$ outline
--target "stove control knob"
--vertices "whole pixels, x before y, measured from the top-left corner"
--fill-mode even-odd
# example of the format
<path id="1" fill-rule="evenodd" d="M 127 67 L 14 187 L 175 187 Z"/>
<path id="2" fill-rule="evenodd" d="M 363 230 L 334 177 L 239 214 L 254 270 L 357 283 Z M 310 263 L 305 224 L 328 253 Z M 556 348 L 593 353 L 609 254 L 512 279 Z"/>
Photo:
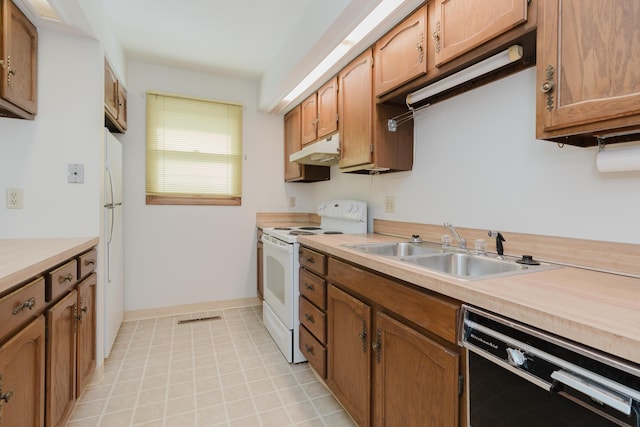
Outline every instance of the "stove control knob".
<path id="1" fill-rule="evenodd" d="M 526 357 L 524 353 L 520 350 L 511 348 L 507 348 L 508 359 L 509 359 L 510 364 L 511 364 L 517 367 L 523 366 L 526 360 Z"/>

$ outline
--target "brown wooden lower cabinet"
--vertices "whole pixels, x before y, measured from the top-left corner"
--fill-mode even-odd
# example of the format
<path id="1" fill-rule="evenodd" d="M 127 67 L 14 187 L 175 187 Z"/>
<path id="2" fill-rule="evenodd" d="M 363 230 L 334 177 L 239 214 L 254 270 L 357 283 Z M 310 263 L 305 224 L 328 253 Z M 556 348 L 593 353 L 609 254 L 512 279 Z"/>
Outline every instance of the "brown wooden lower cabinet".
<path id="1" fill-rule="evenodd" d="M 40 316 L 10 339 L 0 347 L 0 426 L 12 427 L 35 426 L 43 427 L 44 423 L 45 413 L 44 397 L 45 393 L 45 323 L 44 316 Z"/>
<path id="2" fill-rule="evenodd" d="M 46 426 L 51 427 L 64 426 L 67 419 L 75 403 L 76 397 L 76 361 L 77 325 L 76 321 L 77 311 L 77 292 L 75 289 L 46 312 L 48 334 L 47 347 L 47 360 L 46 375 L 47 379 L 46 396 Z"/>
<path id="3" fill-rule="evenodd" d="M 96 273 L 93 273 L 78 285 L 78 313 L 77 320 L 78 324 L 77 341 L 77 376 L 76 397 L 79 397 L 95 369 L 96 361 L 96 314 L 95 305 L 96 299 L 97 277 Z"/>
<path id="4" fill-rule="evenodd" d="M 334 258 L 329 258 L 326 319 L 327 327 L 327 385 L 359 426 L 396 426 L 453 427 L 464 425 L 465 415 L 461 403 L 464 399 L 460 385 L 463 379 L 464 360 L 455 341 L 455 334 L 460 303 L 447 297 L 421 290 Z"/>
<path id="5" fill-rule="evenodd" d="M 374 408 L 375 418 L 374 425 L 383 426 L 427 426 L 442 427 L 458 425 L 458 377 L 459 355 L 422 334 L 384 314 L 377 312 L 375 321 L 376 331 L 374 339 Z"/>
<path id="6" fill-rule="evenodd" d="M 328 289 L 327 315 L 328 319 L 327 364 L 327 383 L 333 392 L 357 424 L 362 427 L 370 425 L 370 389 L 371 379 L 370 375 L 371 315 L 371 310 L 370 306 L 334 286 L 330 285 Z"/>
<path id="7" fill-rule="evenodd" d="M 95 272 L 97 251 L 93 248 L 89 248 L 33 276 L 0 294 L 0 427 L 56 427 L 65 425 L 77 400 L 95 370 L 96 362 L 96 299 L 97 277 Z"/>

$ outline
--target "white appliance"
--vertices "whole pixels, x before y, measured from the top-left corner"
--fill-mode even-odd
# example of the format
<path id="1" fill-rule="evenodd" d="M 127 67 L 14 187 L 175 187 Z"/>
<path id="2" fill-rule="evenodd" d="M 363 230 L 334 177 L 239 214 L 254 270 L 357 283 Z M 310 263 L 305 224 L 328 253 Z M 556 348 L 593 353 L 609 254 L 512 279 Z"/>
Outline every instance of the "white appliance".
<path id="1" fill-rule="evenodd" d="M 123 247 L 122 162 L 122 144 L 105 128 L 104 215 L 103 233 L 104 237 L 101 241 L 103 257 L 102 282 L 104 286 L 104 312 L 105 316 L 104 323 L 104 346 L 104 358 L 108 357 L 123 319 L 124 311 L 124 289 L 123 270 L 124 266 Z"/>
<path id="2" fill-rule="evenodd" d="M 263 323 L 289 363 L 297 363 L 307 361 L 299 348 L 299 327 L 298 310 L 299 288 L 299 246 L 298 235 L 333 234 L 358 234 L 367 232 L 367 206 L 365 202 L 349 200 L 332 200 L 320 204 L 316 213 L 321 217 L 321 226 L 295 227 L 280 227 L 264 228 L 262 237 L 263 247 L 263 278 L 264 284 Z"/>

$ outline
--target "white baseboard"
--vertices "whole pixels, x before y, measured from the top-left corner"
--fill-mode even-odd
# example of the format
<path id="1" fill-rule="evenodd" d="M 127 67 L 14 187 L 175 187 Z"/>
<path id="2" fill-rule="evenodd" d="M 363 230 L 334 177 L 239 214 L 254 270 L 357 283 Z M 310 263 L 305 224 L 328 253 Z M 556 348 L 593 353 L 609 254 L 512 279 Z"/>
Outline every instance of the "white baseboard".
<path id="1" fill-rule="evenodd" d="M 140 310 L 126 311 L 124 314 L 124 322 L 128 321 L 145 319 L 159 317 L 166 317 L 205 311 L 210 311 L 261 305 L 261 300 L 257 297 L 246 298 L 222 301 L 215 301 L 157 308 Z"/>

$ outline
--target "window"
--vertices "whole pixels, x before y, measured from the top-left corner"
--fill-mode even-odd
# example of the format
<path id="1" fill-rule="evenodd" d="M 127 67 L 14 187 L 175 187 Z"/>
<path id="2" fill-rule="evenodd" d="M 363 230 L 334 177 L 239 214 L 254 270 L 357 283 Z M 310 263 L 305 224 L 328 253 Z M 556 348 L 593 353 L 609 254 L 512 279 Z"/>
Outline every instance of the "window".
<path id="1" fill-rule="evenodd" d="M 146 147 L 146 204 L 158 205 L 241 205 L 242 191 L 242 105 L 149 92 L 147 92 Z"/>

